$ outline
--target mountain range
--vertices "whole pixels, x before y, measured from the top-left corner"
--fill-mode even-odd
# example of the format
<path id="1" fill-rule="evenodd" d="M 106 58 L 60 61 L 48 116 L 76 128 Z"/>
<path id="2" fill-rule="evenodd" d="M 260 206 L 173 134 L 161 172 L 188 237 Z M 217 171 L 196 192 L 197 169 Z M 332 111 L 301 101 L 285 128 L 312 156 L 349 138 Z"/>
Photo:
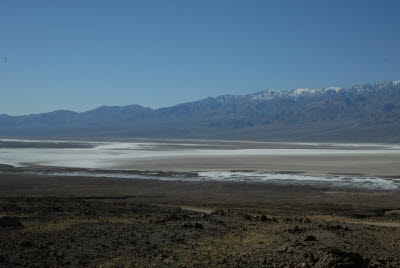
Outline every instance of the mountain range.
<path id="1" fill-rule="evenodd" d="M 269 90 L 241 96 L 225 95 L 158 109 L 147 108 L 138 105 L 118 106 L 102 106 L 96 109 L 79 113 L 65 110 L 61 110 L 47 113 L 18 116 L 0 114 L 0 136 L 7 137 L 132 137 L 155 138 L 200 138 L 233 139 L 317 141 L 400 142 L 400 81 L 386 81 L 367 84 L 360 84 L 347 88 L 330 87 L 317 89 Z"/>

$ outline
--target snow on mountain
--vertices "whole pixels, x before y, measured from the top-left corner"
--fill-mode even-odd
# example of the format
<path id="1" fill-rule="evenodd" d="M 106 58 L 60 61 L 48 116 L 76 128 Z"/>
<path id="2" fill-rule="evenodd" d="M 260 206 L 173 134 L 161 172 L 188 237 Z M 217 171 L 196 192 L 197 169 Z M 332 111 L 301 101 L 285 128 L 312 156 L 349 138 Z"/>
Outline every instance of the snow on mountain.
<path id="1" fill-rule="evenodd" d="M 275 89 L 263 91 L 252 95 L 251 100 L 254 101 L 267 101 L 272 100 L 276 98 L 288 98 L 293 99 L 313 97 L 319 97 L 329 92 L 330 93 L 338 93 L 343 88 L 333 87 L 330 87 L 326 88 L 313 89 L 305 88 L 301 88 L 290 90 L 273 90 Z"/>
<path id="2" fill-rule="evenodd" d="M 289 90 L 284 90 L 270 89 L 262 91 L 257 93 L 246 95 L 239 96 L 229 95 L 220 96 L 216 98 L 217 102 L 222 103 L 231 103 L 235 101 L 271 101 L 277 98 L 283 98 L 295 100 L 302 98 L 317 98 L 321 97 L 325 95 L 346 94 L 354 95 L 355 94 L 360 95 L 373 94 L 379 92 L 383 90 L 388 90 L 388 88 L 393 87 L 400 85 L 400 80 L 398 81 L 394 81 L 380 82 L 368 84 L 362 84 L 353 86 L 349 88 L 333 87 L 319 88 L 315 89 L 305 88 L 300 88 Z"/>
<path id="3" fill-rule="evenodd" d="M 270 89 L 247 95 L 227 95 L 179 104 L 175 106 L 156 109 L 147 108 L 136 105 L 116 107 L 105 106 L 86 112 L 78 113 L 67 111 L 59 111 L 35 115 L 15 116 L 0 115 L 0 133 L 4 136 L 27 136 L 31 135 L 44 136 L 103 136 L 162 137 L 241 137 L 246 134 L 250 137 L 282 139 L 282 135 L 298 138 L 323 137 L 328 133 L 330 139 L 340 138 L 369 139 L 381 140 L 382 134 L 388 140 L 400 141 L 400 80 L 356 85 L 348 88 L 330 87 L 314 89 L 300 88 L 289 90 Z M 350 133 L 361 133 L 356 135 Z"/>
<path id="4" fill-rule="evenodd" d="M 271 100 L 277 97 L 281 97 L 285 95 L 285 91 L 270 89 L 271 90 L 267 90 L 257 93 L 249 95 L 253 97 L 250 98 L 250 100 L 254 101 L 267 100 Z"/>

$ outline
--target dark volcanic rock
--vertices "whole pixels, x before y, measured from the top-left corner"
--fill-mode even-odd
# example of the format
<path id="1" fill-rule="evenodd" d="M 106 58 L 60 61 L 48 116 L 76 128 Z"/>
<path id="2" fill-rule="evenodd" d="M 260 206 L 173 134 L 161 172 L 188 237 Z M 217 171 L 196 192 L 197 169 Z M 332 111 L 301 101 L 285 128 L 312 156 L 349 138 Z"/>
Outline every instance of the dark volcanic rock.
<path id="1" fill-rule="evenodd" d="M 199 229 L 204 229 L 204 226 L 203 225 L 199 223 L 195 223 L 194 226 L 194 228 Z"/>
<path id="2" fill-rule="evenodd" d="M 191 228 L 200 229 L 204 229 L 204 226 L 202 224 L 198 223 L 190 224 L 192 223 L 185 223 L 181 226 L 184 228 Z"/>
<path id="3" fill-rule="evenodd" d="M 30 241 L 23 241 L 19 246 L 23 248 L 29 248 L 33 246 L 32 242 Z"/>
<path id="4" fill-rule="evenodd" d="M 251 220 L 252 219 L 251 215 L 247 214 L 245 214 L 244 213 L 243 218 L 247 220 Z"/>
<path id="5" fill-rule="evenodd" d="M 317 241 L 316 237 L 312 235 L 308 235 L 304 240 L 305 241 Z"/>
<path id="6" fill-rule="evenodd" d="M 290 228 L 288 231 L 289 233 L 294 234 L 298 234 L 303 232 L 305 230 L 303 229 L 302 229 L 298 226 L 297 225 L 293 228 Z"/>
<path id="7" fill-rule="evenodd" d="M 369 267 L 369 260 L 364 258 L 358 253 L 349 252 L 345 252 L 335 248 L 327 249 L 325 253 L 316 264 L 315 267 L 324 267 L 345 268 L 364 268 Z"/>
<path id="8" fill-rule="evenodd" d="M 261 215 L 263 216 L 259 217 L 259 220 L 263 222 L 267 222 L 272 223 L 278 222 L 278 220 L 274 217 L 271 218 L 266 216 L 267 215 Z"/>
<path id="9" fill-rule="evenodd" d="M 142 203 L 134 200 L 87 200 L 71 198 L 4 198 L 0 199 L 0 215 L 30 215 L 26 218 L 29 228 L 22 229 L 0 228 L 0 267 L 321 267 L 399 267 L 400 262 L 398 246 L 400 235 L 396 228 L 383 228 L 351 224 L 343 222 L 339 224 L 329 223 L 334 232 L 326 228 L 328 215 L 321 220 L 317 217 L 312 219 L 313 224 L 305 224 L 306 216 L 290 217 L 291 221 L 287 224 L 273 224 L 261 221 L 262 213 L 257 212 L 252 208 L 246 210 L 242 207 L 232 212 L 230 207 L 224 206 L 224 215 L 214 214 L 204 218 L 201 212 L 183 210 L 177 207 Z M 283 222 L 284 213 L 270 210 L 264 215 L 277 215 L 279 221 Z M 318 242 L 304 242 L 306 236 L 316 236 Z M 251 220 L 244 219 L 244 213 L 251 215 L 257 213 L 261 216 L 251 216 Z M 342 231 L 348 226 L 352 226 L 352 232 Z M 303 223 L 298 222 L 302 217 Z M 287 232 L 291 229 L 294 233 Z"/>
<path id="10" fill-rule="evenodd" d="M 339 225 L 330 225 L 328 224 L 324 226 L 325 229 L 331 231 L 349 231 L 349 228 L 347 227 L 342 227 L 342 226 L 338 224 Z"/>
<path id="11" fill-rule="evenodd" d="M 5 217 L 0 218 L 0 227 L 9 228 L 22 228 L 24 227 L 21 222 L 20 222 L 18 218 L 14 217 L 5 216 Z"/>

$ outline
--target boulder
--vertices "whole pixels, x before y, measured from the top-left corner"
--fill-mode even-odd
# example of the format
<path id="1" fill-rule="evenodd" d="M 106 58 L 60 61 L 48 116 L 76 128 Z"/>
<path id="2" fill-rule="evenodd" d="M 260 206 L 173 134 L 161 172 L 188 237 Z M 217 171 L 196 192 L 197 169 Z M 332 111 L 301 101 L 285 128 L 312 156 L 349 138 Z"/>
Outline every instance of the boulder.
<path id="1" fill-rule="evenodd" d="M 22 228 L 24 227 L 20 221 L 17 217 L 3 216 L 5 217 L 0 218 L 0 227 L 7 228 Z"/>

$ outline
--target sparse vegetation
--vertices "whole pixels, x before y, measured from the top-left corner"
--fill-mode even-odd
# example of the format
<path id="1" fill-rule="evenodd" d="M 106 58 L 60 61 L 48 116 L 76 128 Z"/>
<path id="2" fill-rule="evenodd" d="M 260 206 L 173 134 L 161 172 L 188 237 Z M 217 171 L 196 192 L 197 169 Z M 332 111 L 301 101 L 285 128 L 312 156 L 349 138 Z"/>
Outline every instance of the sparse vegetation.
<path id="1" fill-rule="evenodd" d="M 21 215 L 17 218 L 24 224 L 23 228 L 0 227 L 0 267 L 20 267 L 28 265 L 32 267 L 181 267 L 279 267 L 287 265 L 291 267 L 343 267 L 339 265 L 353 265 L 347 267 L 395 267 L 400 265 L 398 244 L 400 240 L 399 227 L 387 227 L 364 224 L 371 222 L 400 222 L 398 214 L 371 218 L 365 209 L 363 220 L 343 215 L 334 216 L 315 210 L 313 215 L 299 208 L 294 216 L 286 211 L 262 206 L 251 208 L 223 208 L 213 207 L 210 214 L 196 211 L 204 211 L 203 207 L 187 206 L 185 210 L 173 204 L 153 205 L 138 203 L 133 200 L 118 201 L 114 200 L 88 200 L 65 198 L 1 198 L 0 203 L 0 215 Z M 265 215 L 274 212 L 278 215 L 274 217 Z M 356 224 L 362 220 L 363 224 Z"/>

